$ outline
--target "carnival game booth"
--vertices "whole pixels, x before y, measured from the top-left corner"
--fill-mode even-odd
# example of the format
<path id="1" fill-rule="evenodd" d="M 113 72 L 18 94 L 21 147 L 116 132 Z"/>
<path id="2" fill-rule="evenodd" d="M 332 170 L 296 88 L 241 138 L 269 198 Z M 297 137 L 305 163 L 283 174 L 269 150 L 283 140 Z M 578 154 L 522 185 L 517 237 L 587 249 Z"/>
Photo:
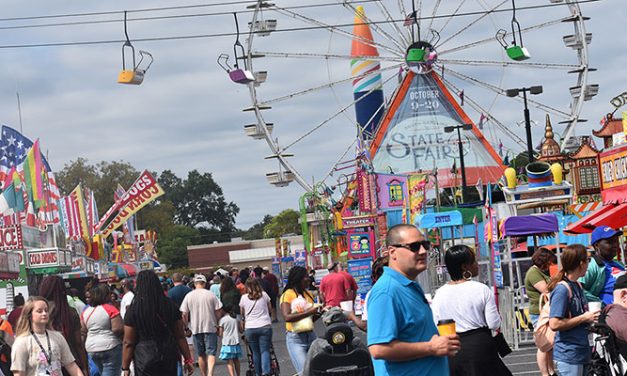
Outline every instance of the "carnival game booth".
<path id="1" fill-rule="evenodd" d="M 559 239 L 560 228 L 557 216 L 551 213 L 507 217 L 501 222 L 500 229 L 501 234 L 506 240 L 507 248 L 505 253 L 508 266 L 508 274 L 509 286 L 498 292 L 499 307 L 502 319 L 502 330 L 508 342 L 513 344 L 516 350 L 521 343 L 533 343 L 533 329 L 530 323 L 528 312 L 529 303 L 524 286 L 524 275 L 520 265 L 520 259 L 514 260 L 512 256 L 512 237 L 532 237 L 536 239 L 540 236 L 554 236 L 556 240 L 555 251 L 559 261 L 561 253 Z M 495 272 L 501 269 L 500 265 L 493 265 Z M 533 243 L 538 244 L 537 239 Z"/>
<path id="2" fill-rule="evenodd" d="M 84 291 L 84 288 L 90 280 L 92 280 L 95 275 L 95 267 L 96 261 L 84 255 L 72 253 L 71 270 L 68 272 L 59 274 L 64 280 L 66 284 L 66 287 L 76 288 L 81 296 L 82 299 L 84 297 L 80 293 Z"/>

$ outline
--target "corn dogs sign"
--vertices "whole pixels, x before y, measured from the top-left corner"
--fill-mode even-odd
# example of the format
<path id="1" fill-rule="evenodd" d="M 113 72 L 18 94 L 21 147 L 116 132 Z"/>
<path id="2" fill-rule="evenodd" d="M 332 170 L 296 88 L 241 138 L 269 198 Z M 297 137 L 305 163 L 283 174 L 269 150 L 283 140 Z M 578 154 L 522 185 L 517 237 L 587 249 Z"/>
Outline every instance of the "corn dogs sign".
<path id="1" fill-rule="evenodd" d="M 135 182 L 115 205 L 117 208 L 121 208 L 118 213 L 114 218 L 102 231 L 102 236 L 107 237 L 112 232 L 124 223 L 134 214 L 149 203 L 165 193 L 154 178 L 145 170 Z"/>

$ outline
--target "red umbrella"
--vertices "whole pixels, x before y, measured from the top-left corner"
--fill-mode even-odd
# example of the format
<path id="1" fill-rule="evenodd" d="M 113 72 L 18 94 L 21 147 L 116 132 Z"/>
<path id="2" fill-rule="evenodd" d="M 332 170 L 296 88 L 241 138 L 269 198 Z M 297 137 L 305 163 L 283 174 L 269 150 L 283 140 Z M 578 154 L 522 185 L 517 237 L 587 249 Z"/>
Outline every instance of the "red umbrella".
<path id="1" fill-rule="evenodd" d="M 627 226 L 627 203 L 622 203 L 620 204 L 612 204 L 601 207 L 600 209 L 587 216 L 582 218 L 576 222 L 569 225 L 564 231 L 566 232 L 575 234 L 590 233 L 597 227 L 602 226 L 609 226 L 613 228 L 621 228 Z"/>

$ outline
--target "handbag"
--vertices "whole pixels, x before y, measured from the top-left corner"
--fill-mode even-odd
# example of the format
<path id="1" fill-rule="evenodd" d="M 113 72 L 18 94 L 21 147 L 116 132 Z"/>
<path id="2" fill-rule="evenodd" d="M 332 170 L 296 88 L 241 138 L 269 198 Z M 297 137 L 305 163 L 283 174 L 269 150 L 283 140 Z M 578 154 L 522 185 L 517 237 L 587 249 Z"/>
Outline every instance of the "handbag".
<path id="1" fill-rule="evenodd" d="M 300 333 L 312 331 L 314 330 L 314 325 L 312 316 L 307 317 L 295 322 L 292 322 L 292 332 L 296 333 Z"/>
<path id="2" fill-rule="evenodd" d="M 512 352 L 512 350 L 506 340 L 502 332 L 498 332 L 493 338 L 497 351 L 501 357 L 505 357 L 506 356 Z"/>

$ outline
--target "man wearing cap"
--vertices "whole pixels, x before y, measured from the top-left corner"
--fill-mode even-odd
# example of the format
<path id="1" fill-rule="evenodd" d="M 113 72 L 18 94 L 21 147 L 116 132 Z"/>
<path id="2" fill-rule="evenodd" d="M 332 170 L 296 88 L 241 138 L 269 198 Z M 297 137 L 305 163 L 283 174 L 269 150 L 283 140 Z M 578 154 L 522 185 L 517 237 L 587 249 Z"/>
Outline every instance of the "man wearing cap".
<path id="1" fill-rule="evenodd" d="M 377 376 L 449 376 L 449 370 L 447 357 L 456 355 L 460 348 L 460 341 L 457 335 L 439 335 L 430 306 L 419 283 L 414 279 L 427 268 L 427 255 L 431 245 L 414 225 L 400 224 L 390 228 L 386 236 L 386 242 L 389 259 L 389 267 L 385 267 L 382 275 L 373 286 L 367 304 L 368 315 L 367 328 L 367 339 L 370 353 L 373 358 L 374 369 Z"/>
<path id="2" fill-rule="evenodd" d="M 201 274 L 196 274 L 193 280 L 195 289 L 187 294 L 181 303 L 180 310 L 183 314 L 184 323 L 189 325 L 193 335 L 193 341 L 198 357 L 199 368 L 202 376 L 212 376 L 215 363 L 215 358 L 217 347 L 217 325 L 222 315 L 222 304 L 213 293 L 205 288 L 207 280 L 205 276 Z"/>
<path id="3" fill-rule="evenodd" d="M 627 342 L 627 275 L 621 275 L 616 281 L 613 293 L 614 299 L 614 303 L 606 307 L 605 311 L 605 322 L 614 332 L 617 338 L 623 342 Z"/>
<path id="4" fill-rule="evenodd" d="M 613 294 L 614 286 L 618 277 L 625 273 L 625 266 L 614 259 L 619 251 L 619 240 L 620 232 L 608 226 L 600 226 L 593 231 L 591 237 L 591 241 L 595 250 L 592 259 L 589 263 L 586 274 L 580 280 L 584 289 L 584 293 L 588 301 L 600 301 L 605 305 L 613 303 Z"/>
<path id="5" fill-rule="evenodd" d="M 340 302 L 349 300 L 350 284 L 344 276 L 338 272 L 339 268 L 339 262 L 332 262 L 327 266 L 329 273 L 322 280 L 320 284 L 320 296 L 325 306 L 336 307 L 340 307 Z"/>

